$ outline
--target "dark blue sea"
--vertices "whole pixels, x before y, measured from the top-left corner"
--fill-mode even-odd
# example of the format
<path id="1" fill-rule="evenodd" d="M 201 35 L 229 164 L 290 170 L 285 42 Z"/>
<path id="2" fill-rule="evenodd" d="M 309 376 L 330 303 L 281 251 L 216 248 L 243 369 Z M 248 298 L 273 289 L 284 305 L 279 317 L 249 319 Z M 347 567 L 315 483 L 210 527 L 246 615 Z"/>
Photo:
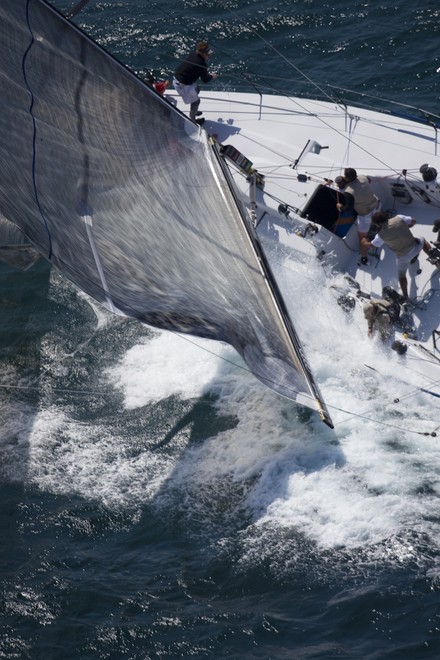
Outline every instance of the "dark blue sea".
<path id="1" fill-rule="evenodd" d="M 0 658 L 58 660 L 213 658 L 417 660 L 440 658 L 440 401 L 419 391 L 417 364 L 412 365 L 413 388 L 364 368 L 380 351 L 331 304 L 319 265 L 302 280 L 296 304 L 309 306 L 299 331 L 336 426 L 333 432 L 296 406 L 268 391 L 238 365 L 239 357 L 226 345 L 163 333 L 105 312 L 42 262 L 29 273 L 0 268 Z M 439 114 L 440 8 L 434 0 L 411 2 L 384 0 L 203 0 L 91 0 L 74 21 L 131 69 L 170 79 L 175 63 L 202 38 L 209 38 L 214 50 L 210 66 L 221 75 L 213 84 L 219 89 L 319 95 L 330 89 L 336 98 L 353 89 L 359 102 L 390 108 L 403 103 Z M 66 13 L 76 2 L 57 0 L 56 7 Z"/>

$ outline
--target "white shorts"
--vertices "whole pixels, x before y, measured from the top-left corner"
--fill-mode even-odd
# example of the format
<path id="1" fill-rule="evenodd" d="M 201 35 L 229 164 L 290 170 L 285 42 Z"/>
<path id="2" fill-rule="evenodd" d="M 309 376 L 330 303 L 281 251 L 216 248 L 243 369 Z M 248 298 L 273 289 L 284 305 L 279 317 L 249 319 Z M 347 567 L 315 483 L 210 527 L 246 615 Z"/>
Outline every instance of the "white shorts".
<path id="1" fill-rule="evenodd" d="M 424 244 L 423 239 L 416 239 L 415 238 L 416 242 L 409 252 L 402 256 L 398 256 L 396 261 L 398 274 L 399 277 L 404 276 L 410 264 L 411 260 L 418 256 L 422 249 Z"/>
<path id="2" fill-rule="evenodd" d="M 358 232 L 361 233 L 368 233 L 371 223 L 373 214 L 381 210 L 381 203 L 382 202 L 378 201 L 377 205 L 369 214 L 361 216 L 362 215 L 358 215 L 356 220 L 357 224 Z"/>
<path id="3" fill-rule="evenodd" d="M 196 83 L 185 85 L 181 83 L 175 79 L 173 79 L 173 85 L 175 89 L 182 99 L 185 104 L 191 104 L 197 102 L 199 99 Z"/>

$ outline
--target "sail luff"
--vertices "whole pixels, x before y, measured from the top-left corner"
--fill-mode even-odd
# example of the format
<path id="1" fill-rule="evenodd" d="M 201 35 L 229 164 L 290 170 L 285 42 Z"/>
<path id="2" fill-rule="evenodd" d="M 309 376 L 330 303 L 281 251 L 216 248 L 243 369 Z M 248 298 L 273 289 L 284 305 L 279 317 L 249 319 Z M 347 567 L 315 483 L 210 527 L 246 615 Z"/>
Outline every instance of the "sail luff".
<path id="1" fill-rule="evenodd" d="M 290 343 L 292 361 L 297 364 L 297 368 L 303 374 L 309 390 L 311 401 L 307 405 L 311 407 L 315 407 L 322 421 L 330 427 L 334 428 L 333 422 L 315 379 L 288 311 L 283 297 L 254 227 L 243 209 L 243 205 L 235 187 L 233 179 L 219 152 L 215 142 L 213 148 L 221 164 L 225 177 L 228 181 L 231 190 L 237 203 L 237 207 L 243 220 L 243 224 L 255 251 L 256 259 L 260 266 L 269 292 L 273 300 L 274 306 L 280 317 L 284 331 Z"/>

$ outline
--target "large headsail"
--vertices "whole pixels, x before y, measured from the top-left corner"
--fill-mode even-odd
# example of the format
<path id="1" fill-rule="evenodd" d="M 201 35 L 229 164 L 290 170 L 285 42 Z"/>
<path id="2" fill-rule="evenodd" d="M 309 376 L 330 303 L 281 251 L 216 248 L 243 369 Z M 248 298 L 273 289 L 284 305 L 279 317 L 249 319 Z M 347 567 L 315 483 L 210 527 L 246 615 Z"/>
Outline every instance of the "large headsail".
<path id="1" fill-rule="evenodd" d="M 43 0 L 2 0 L 0 7 L 0 90 L 3 101 L 0 117 L 0 150 L 3 167 L 0 182 L 0 212 L 21 228 L 35 246 L 73 282 L 107 307 L 156 327 L 226 341 L 238 350 L 255 376 L 277 392 L 314 409 L 330 427 L 332 423 L 306 361 L 279 292 L 272 278 L 245 210 L 231 190 L 217 154 L 205 134 Z"/>

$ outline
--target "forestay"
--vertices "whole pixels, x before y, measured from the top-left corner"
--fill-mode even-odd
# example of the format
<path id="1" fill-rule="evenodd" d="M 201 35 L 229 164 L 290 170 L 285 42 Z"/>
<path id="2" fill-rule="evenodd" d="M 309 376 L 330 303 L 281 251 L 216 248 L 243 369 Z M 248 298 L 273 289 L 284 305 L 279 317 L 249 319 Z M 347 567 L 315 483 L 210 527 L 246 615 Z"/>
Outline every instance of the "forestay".
<path id="1" fill-rule="evenodd" d="M 38 250 L 84 291 L 109 308 L 159 328 L 221 340 L 234 345 L 258 379 L 281 394 L 317 410 L 328 425 L 332 423 L 311 373 L 246 213 L 231 190 L 224 167 L 205 133 L 147 86 L 43 0 L 2 0 L 0 7 L 0 88 L 2 100 L 0 147 L 2 164 L 0 211 L 23 230 Z"/>

